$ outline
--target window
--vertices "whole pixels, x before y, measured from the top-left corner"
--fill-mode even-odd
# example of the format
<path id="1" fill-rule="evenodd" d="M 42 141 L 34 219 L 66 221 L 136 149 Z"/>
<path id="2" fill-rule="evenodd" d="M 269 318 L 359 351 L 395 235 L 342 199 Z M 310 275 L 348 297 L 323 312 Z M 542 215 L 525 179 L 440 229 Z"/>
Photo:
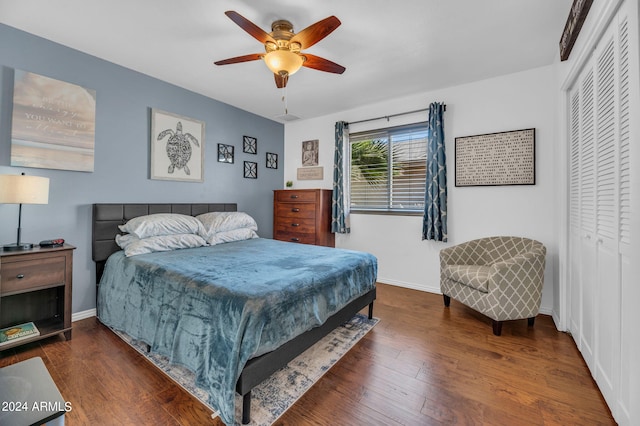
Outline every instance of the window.
<path id="1" fill-rule="evenodd" d="M 424 205 L 426 170 L 426 142 L 427 130 L 426 123 L 350 134 L 349 138 L 350 158 L 350 205 L 352 211 L 366 211 L 400 212 L 423 211 Z"/>

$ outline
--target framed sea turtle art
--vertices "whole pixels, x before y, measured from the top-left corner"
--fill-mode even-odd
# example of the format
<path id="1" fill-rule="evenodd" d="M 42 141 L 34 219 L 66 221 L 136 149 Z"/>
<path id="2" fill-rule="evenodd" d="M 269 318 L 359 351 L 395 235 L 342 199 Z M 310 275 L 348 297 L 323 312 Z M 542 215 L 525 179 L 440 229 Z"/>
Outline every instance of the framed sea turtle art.
<path id="1" fill-rule="evenodd" d="M 204 146 L 205 122 L 157 109 L 152 109 L 150 152 L 150 178 L 156 180 L 169 180 L 199 182 L 204 182 Z"/>

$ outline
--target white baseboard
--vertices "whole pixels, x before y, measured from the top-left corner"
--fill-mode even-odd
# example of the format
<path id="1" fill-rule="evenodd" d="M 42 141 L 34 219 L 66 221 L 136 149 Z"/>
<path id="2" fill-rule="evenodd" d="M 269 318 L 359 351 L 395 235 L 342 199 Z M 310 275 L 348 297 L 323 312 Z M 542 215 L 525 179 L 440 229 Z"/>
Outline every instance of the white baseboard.
<path id="1" fill-rule="evenodd" d="M 554 314 L 553 310 L 549 308 L 542 307 L 539 309 L 539 313 L 551 316 L 552 316 L 553 318 Z M 555 319 L 554 317 L 554 321 L 555 323 Z M 557 329 L 557 326 L 556 327 Z"/>
<path id="2" fill-rule="evenodd" d="M 396 280 L 378 277 L 377 281 L 381 283 L 406 288 L 423 291 L 436 294 L 442 294 L 439 285 L 436 287 L 432 286 L 413 283 L 404 282 Z M 552 316 L 556 325 L 556 329 L 558 323 L 554 314 L 553 310 L 549 308 L 541 307 L 539 313 Z"/>
<path id="3" fill-rule="evenodd" d="M 426 285 L 419 284 L 400 281 L 381 277 L 378 277 L 377 281 L 383 284 L 387 284 L 396 286 L 406 288 L 428 292 L 430 293 L 441 294 L 439 286 L 435 287 Z"/>
<path id="4" fill-rule="evenodd" d="M 560 321 L 559 315 L 554 311 L 550 311 L 552 312 L 548 315 L 551 315 L 557 330 L 565 332 L 569 330 L 565 329 L 564 330 L 559 327 Z M 546 313 L 547 312 L 542 312 L 544 310 L 540 309 L 542 313 Z"/>
<path id="5" fill-rule="evenodd" d="M 96 309 L 94 308 L 95 309 L 90 309 L 85 311 L 74 313 L 72 315 L 72 322 L 85 319 L 96 316 Z"/>

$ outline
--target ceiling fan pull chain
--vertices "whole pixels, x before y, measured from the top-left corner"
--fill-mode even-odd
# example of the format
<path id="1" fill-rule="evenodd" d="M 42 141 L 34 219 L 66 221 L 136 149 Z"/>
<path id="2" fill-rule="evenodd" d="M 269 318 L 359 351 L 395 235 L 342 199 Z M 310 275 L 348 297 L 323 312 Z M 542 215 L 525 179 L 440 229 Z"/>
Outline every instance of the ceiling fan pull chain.
<path id="1" fill-rule="evenodd" d="M 288 109 L 286 96 L 287 92 L 287 87 L 286 85 L 283 89 L 284 95 L 283 93 L 282 100 L 284 104 L 284 108 L 285 114 L 286 116 L 288 113 Z"/>

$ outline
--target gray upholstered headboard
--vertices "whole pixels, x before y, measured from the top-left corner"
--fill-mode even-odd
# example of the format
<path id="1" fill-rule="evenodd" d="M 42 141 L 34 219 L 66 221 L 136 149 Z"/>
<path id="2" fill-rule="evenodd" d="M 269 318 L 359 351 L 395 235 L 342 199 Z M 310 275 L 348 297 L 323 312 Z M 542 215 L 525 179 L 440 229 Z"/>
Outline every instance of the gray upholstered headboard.
<path id="1" fill-rule="evenodd" d="M 106 261 L 109 256 L 120 249 L 115 242 L 115 236 L 120 233 L 118 226 L 135 217 L 158 213 L 177 213 L 194 216 L 209 212 L 220 211 L 237 211 L 237 204 L 227 203 L 201 204 L 203 203 L 185 204 L 116 204 L 110 203 L 108 204 L 93 204 L 92 237 L 92 259 L 96 262 L 97 282 L 99 282 Z"/>

